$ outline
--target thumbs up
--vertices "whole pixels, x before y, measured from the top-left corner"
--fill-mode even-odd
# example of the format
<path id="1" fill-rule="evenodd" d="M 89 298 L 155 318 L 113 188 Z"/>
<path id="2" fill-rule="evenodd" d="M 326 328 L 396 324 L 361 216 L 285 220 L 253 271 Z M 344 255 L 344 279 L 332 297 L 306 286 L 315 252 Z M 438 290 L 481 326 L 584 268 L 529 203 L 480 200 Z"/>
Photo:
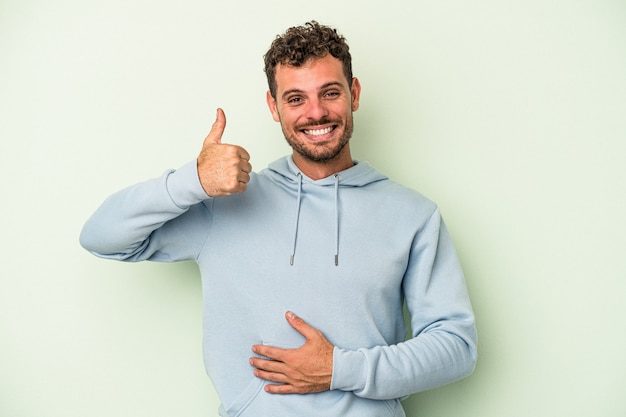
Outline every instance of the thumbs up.
<path id="1" fill-rule="evenodd" d="M 222 144 L 221 140 L 226 126 L 226 118 L 223 109 L 217 109 L 216 119 L 204 141 L 202 149 L 197 159 L 198 174 L 202 187 L 209 197 L 217 197 L 240 193 L 246 191 L 252 168 L 249 162 L 250 156 L 244 148 L 236 145 Z"/>
<path id="2" fill-rule="evenodd" d="M 217 109 L 216 119 L 211 128 L 209 133 L 205 139 L 205 145 L 208 140 L 208 142 L 217 144 L 221 143 L 221 139 L 226 126 L 226 119 L 224 111 L 220 108 Z"/>

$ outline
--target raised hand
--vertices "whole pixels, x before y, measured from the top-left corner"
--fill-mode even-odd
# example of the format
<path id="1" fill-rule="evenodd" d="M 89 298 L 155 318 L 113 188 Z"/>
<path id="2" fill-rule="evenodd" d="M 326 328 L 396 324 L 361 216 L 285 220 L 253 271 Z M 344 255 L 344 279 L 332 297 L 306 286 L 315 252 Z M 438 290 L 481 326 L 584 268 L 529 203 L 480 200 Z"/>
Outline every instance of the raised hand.
<path id="1" fill-rule="evenodd" d="M 222 109 L 218 109 L 216 119 L 209 133 L 204 141 L 202 149 L 197 159 L 198 175 L 202 186 L 207 195 L 214 197 L 224 196 L 245 192 L 250 178 L 249 174 L 252 168 L 249 162 L 250 156 L 246 150 L 239 146 L 220 143 L 226 124 L 226 118 Z"/>
<path id="2" fill-rule="evenodd" d="M 320 331 L 312 327 L 291 312 L 286 312 L 286 318 L 290 325 L 305 337 L 306 341 L 302 346 L 296 349 L 283 349 L 275 347 L 260 345 L 253 345 L 252 350 L 257 354 L 269 359 L 251 357 L 250 364 L 255 368 L 254 373 L 257 377 L 278 384 L 269 384 L 264 387 L 267 392 L 275 394 L 302 394 L 319 392 L 329 390 L 331 383 L 333 363 L 333 346 Z"/>

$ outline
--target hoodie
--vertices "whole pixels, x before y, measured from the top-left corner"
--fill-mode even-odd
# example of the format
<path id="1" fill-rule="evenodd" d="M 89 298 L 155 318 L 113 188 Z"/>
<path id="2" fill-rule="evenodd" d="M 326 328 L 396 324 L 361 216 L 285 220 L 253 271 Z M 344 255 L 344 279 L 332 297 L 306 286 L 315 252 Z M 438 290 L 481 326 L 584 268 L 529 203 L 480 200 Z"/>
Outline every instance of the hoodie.
<path id="1" fill-rule="evenodd" d="M 203 297 L 203 348 L 205 368 L 222 402 L 219 411 L 222 417 L 278 417 L 285 416 L 366 417 L 405 416 L 400 400 L 408 395 L 446 384 L 470 374 L 475 366 L 477 341 L 473 314 L 459 261 L 437 206 L 421 194 L 393 182 L 365 162 L 356 162 L 353 167 L 321 180 L 311 180 L 298 169 L 291 157 L 284 157 L 258 173 L 252 173 L 246 193 L 218 198 L 207 197 L 200 184 L 195 161 L 110 196 L 85 224 L 80 239 L 82 246 L 99 257 L 127 261 L 196 261 L 201 273 Z M 291 310 L 324 334 L 334 347 L 331 390 L 308 395 L 273 395 L 263 391 L 264 381 L 255 377 L 248 361 L 254 343 L 293 349 L 302 345 L 305 339 L 285 322 L 284 312 Z M 404 305 L 411 318 L 405 321 Z"/>

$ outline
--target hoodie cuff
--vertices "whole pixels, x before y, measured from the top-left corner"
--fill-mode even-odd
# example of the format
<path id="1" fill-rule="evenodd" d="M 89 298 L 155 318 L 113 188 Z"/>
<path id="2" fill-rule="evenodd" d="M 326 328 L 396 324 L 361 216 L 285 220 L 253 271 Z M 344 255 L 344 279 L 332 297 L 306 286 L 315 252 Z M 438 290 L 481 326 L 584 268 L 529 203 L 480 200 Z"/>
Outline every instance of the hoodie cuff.
<path id="1" fill-rule="evenodd" d="M 191 206 L 211 198 L 206 193 L 202 187 L 199 178 L 197 168 L 197 161 L 194 159 L 181 167 L 177 170 L 171 171 L 167 177 L 166 184 L 168 193 L 173 202 L 179 207 L 185 209 Z"/>
<path id="2" fill-rule="evenodd" d="M 343 391 L 362 391 L 365 386 L 365 376 L 363 372 L 365 368 L 366 359 L 364 353 L 357 351 L 350 351 L 335 347 L 333 353 L 333 369 L 331 385 L 331 390 L 335 389 Z"/>

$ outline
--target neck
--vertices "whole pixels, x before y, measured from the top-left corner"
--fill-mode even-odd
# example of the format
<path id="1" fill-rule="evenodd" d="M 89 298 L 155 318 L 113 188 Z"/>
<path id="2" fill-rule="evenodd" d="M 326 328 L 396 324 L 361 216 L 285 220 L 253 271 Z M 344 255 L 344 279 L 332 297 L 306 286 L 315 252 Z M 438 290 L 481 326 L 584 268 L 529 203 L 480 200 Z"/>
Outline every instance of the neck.
<path id="1" fill-rule="evenodd" d="M 348 146 L 347 145 L 341 153 L 331 160 L 322 162 L 313 161 L 304 157 L 296 152 L 293 153 L 293 160 L 297 167 L 308 177 L 314 180 L 326 178 L 341 171 L 348 169 L 354 165 Z"/>

